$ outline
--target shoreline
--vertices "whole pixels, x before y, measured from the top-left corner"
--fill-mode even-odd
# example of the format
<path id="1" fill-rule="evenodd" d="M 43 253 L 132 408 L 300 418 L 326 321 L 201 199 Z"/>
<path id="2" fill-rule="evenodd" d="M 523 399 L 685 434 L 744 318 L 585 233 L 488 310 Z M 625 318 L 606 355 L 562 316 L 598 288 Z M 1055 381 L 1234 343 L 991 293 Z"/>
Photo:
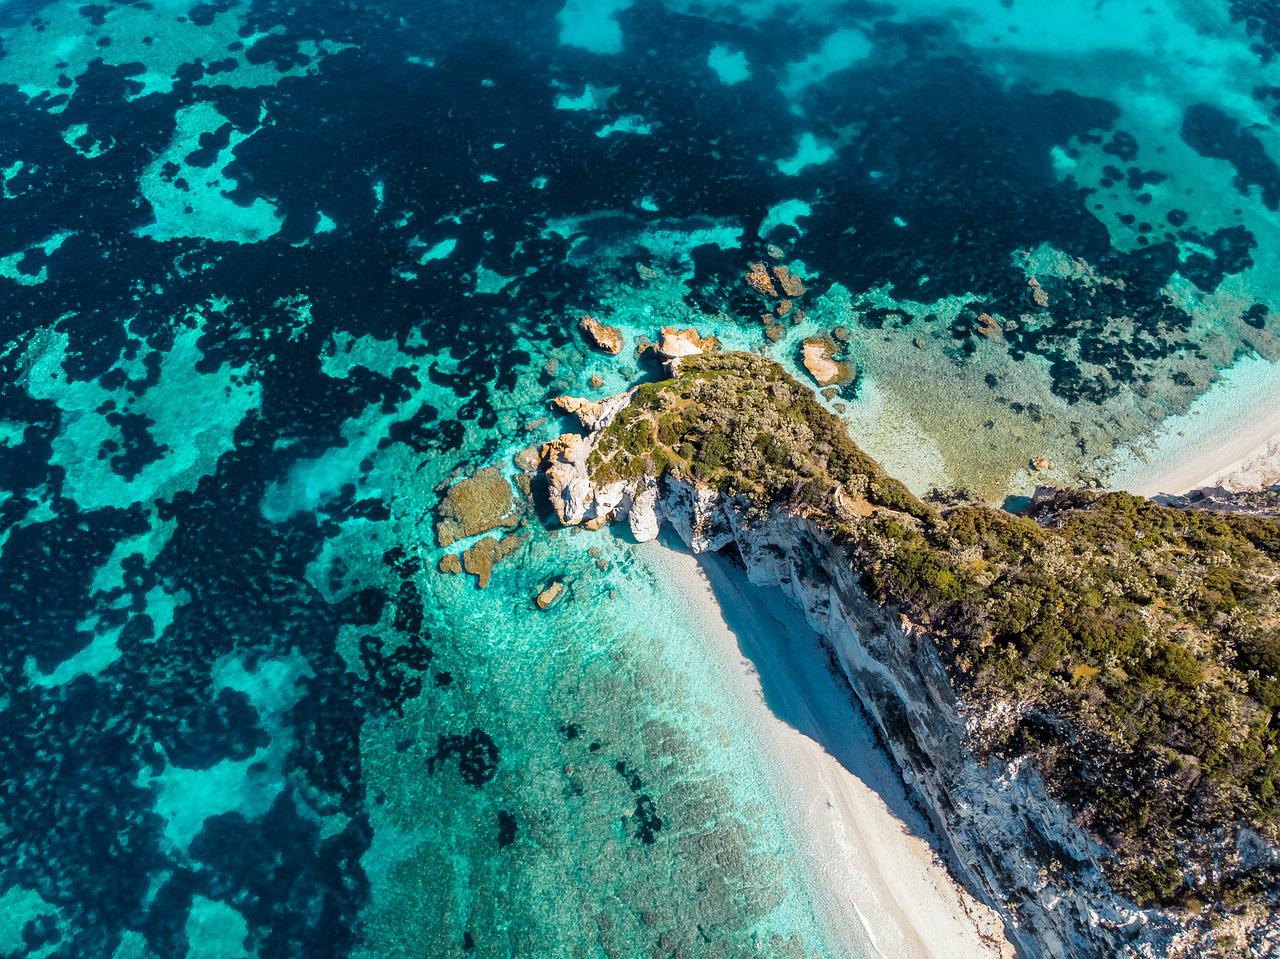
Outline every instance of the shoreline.
<path id="1" fill-rule="evenodd" d="M 920 813 L 911 806 L 897 770 L 875 739 L 874 733 L 827 668 L 826 657 L 815 633 L 780 590 L 750 585 L 742 572 L 718 556 L 696 556 L 660 542 L 639 547 L 692 613 L 709 652 L 723 667 L 723 678 L 750 722 L 763 767 L 811 878 L 807 885 L 838 954 L 848 957 L 866 954 L 868 947 L 886 959 L 992 959 L 1012 955 L 997 914 L 967 893 L 952 877 L 925 837 L 929 830 Z"/>
<path id="2" fill-rule="evenodd" d="M 1241 357 L 1193 402 L 1186 413 L 1167 418 L 1149 439 L 1118 451 L 1106 488 L 1127 491 L 1141 496 L 1178 495 L 1210 486 L 1222 486 L 1232 490 L 1255 489 L 1280 482 L 1280 365 L 1253 355 Z"/>

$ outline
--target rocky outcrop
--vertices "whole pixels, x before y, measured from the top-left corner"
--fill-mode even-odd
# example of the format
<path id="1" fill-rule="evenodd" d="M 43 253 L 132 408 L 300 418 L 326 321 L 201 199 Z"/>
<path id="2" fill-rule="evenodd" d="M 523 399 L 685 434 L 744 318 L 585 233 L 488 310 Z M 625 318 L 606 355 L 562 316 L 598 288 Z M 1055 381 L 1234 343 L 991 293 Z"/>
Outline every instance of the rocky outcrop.
<path id="1" fill-rule="evenodd" d="M 1097 959 L 1195 954 L 1194 935 L 1169 913 L 1136 908 L 1112 890 L 1101 867 L 1106 851 L 1075 825 L 1067 809 L 1050 796 L 1033 763 L 980 759 L 973 747 L 985 730 L 1017 713 L 1017 702 L 974 716 L 956 696 L 931 634 L 865 594 L 856 567 L 824 529 L 802 514 L 778 505 L 763 513 L 740 499 L 667 475 L 660 479 L 646 475 L 595 486 L 588 466 L 593 445 L 622 406 L 616 406 L 584 437 L 563 437 L 548 446 L 547 467 L 557 514 L 564 523 L 626 519 L 638 541 L 651 540 L 667 522 L 694 552 L 736 549 L 752 582 L 781 587 L 829 644 L 834 662 L 873 721 L 909 788 L 931 821 L 954 876 L 1004 917 L 1009 938 L 1025 957 Z"/>
<path id="2" fill-rule="evenodd" d="M 594 401 L 579 397 L 565 395 L 553 398 L 552 404 L 562 412 L 576 416 L 586 429 L 592 429 L 603 415 L 606 408 L 605 401 Z"/>
<path id="3" fill-rule="evenodd" d="M 839 361 L 834 358 L 839 350 L 838 344 L 832 340 L 820 337 L 805 339 L 802 347 L 801 356 L 802 364 L 820 387 L 845 385 L 854 379 L 856 371 L 852 363 Z"/>
<path id="4" fill-rule="evenodd" d="M 665 361 L 676 361 L 681 358 L 706 352 L 719 348 L 719 341 L 712 337 L 703 337 L 694 329 L 680 329 L 670 326 L 661 328 L 660 336 L 655 348 L 659 357 Z"/>
<path id="5" fill-rule="evenodd" d="M 583 315 L 579 321 L 579 327 L 587 338 L 595 347 L 603 352 L 613 355 L 621 353 L 624 344 L 621 332 L 616 328 L 602 323 L 589 315 Z"/>
<path id="6" fill-rule="evenodd" d="M 446 549 L 458 541 L 502 527 L 511 528 L 519 521 L 519 510 L 513 507 L 512 486 L 496 467 L 487 467 L 455 483 L 449 488 L 437 508 L 435 529 L 439 545 Z"/>

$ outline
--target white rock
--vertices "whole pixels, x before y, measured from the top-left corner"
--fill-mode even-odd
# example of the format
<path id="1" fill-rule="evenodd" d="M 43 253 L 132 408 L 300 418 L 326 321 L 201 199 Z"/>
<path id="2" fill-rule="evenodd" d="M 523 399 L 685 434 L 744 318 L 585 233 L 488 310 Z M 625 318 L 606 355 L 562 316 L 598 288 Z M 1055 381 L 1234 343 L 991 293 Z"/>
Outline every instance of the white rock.
<path id="1" fill-rule="evenodd" d="M 628 514 L 628 521 L 631 532 L 638 542 L 648 542 L 658 538 L 661 522 L 656 510 L 658 499 L 658 484 L 653 480 L 647 477 L 634 495 Z"/>

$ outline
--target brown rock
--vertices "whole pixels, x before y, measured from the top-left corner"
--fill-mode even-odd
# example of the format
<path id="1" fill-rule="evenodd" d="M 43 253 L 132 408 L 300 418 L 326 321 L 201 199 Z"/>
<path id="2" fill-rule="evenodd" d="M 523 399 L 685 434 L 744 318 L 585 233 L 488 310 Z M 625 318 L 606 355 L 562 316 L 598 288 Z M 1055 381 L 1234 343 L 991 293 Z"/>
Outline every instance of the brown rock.
<path id="1" fill-rule="evenodd" d="M 1033 301 L 1038 307 L 1045 308 L 1049 306 L 1049 298 L 1047 293 L 1042 287 L 1037 278 L 1032 277 L 1028 279 L 1028 286 L 1031 288 Z"/>
<path id="2" fill-rule="evenodd" d="M 532 446 L 523 449 L 516 453 L 513 458 L 514 463 L 518 468 L 524 472 L 529 473 L 535 472 L 539 467 L 541 458 L 537 447 Z"/>
<path id="3" fill-rule="evenodd" d="M 455 554 L 449 554 L 442 556 L 438 564 L 438 571 L 445 574 L 461 574 L 463 570 L 459 557 Z"/>
<path id="4" fill-rule="evenodd" d="M 565 587 L 563 583 L 559 581 L 554 581 L 537 595 L 535 601 L 539 609 L 546 610 L 561 599 L 565 591 Z"/>
<path id="5" fill-rule="evenodd" d="M 604 385 L 604 380 L 599 374 L 593 374 L 589 380 L 589 386 L 593 389 L 601 389 Z"/>
<path id="6" fill-rule="evenodd" d="M 799 277 L 791 273 L 787 267 L 778 265 L 773 268 L 774 280 L 785 296 L 791 298 L 797 298 L 806 294 L 806 287 Z"/>
<path id="7" fill-rule="evenodd" d="M 811 338 L 804 341 L 802 349 L 802 364 L 820 386 L 837 386 L 850 382 L 856 374 L 856 369 L 852 363 L 836 361 L 834 357 L 840 347 L 833 341 L 825 338 Z"/>
<path id="8" fill-rule="evenodd" d="M 926 344 L 924 339 L 920 337 L 913 338 L 913 345 L 917 348 L 921 349 L 925 347 Z"/>
<path id="9" fill-rule="evenodd" d="M 1052 469 L 1052 463 L 1048 458 L 1041 456 L 1031 460 L 1030 465 L 1034 470 L 1043 472 Z"/>
<path id="10" fill-rule="evenodd" d="M 850 332 L 846 326 L 842 325 L 835 327 L 832 331 L 832 337 L 839 342 L 847 342 L 850 338 Z"/>
<path id="11" fill-rule="evenodd" d="M 519 519 L 518 510 L 513 509 L 511 486 L 496 467 L 487 467 L 452 485 L 437 508 L 435 530 L 439 546 L 446 548 L 459 540 L 501 527 L 513 527 Z"/>
<path id="12" fill-rule="evenodd" d="M 747 283 L 757 292 L 770 299 L 776 299 L 779 295 L 768 267 L 762 262 L 758 262 L 751 265 L 745 277 Z"/>
<path id="13" fill-rule="evenodd" d="M 765 328 L 765 337 L 771 342 L 778 342 L 783 338 L 784 332 L 784 328 L 778 324 L 771 324 Z"/>
<path id="14" fill-rule="evenodd" d="M 777 316 L 784 317 L 792 311 L 794 305 L 792 300 L 788 299 L 782 299 L 778 304 L 776 308 Z"/>
<path id="15" fill-rule="evenodd" d="M 521 537 L 512 536 L 503 538 L 487 537 L 478 541 L 462 554 L 462 565 L 466 572 L 477 576 L 479 587 L 483 589 L 488 585 L 494 565 L 520 547 Z"/>
<path id="16" fill-rule="evenodd" d="M 589 315 L 583 315 L 579 321 L 579 327 L 594 346 L 604 352 L 615 355 L 621 353 L 623 346 L 623 338 L 621 333 L 618 329 L 604 324 Z"/>
<path id="17" fill-rule="evenodd" d="M 1001 329 L 1000 325 L 991 315 L 984 312 L 978 315 L 976 319 L 976 325 L 979 332 L 986 337 L 994 339 L 1001 335 Z"/>

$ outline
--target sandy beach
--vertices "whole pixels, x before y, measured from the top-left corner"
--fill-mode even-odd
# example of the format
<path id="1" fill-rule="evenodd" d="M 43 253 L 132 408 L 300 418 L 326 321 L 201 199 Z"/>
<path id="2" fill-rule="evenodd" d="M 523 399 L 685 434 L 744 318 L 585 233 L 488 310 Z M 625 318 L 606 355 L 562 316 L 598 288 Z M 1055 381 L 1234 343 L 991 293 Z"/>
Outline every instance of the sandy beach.
<path id="1" fill-rule="evenodd" d="M 1260 488 L 1280 482 L 1280 365 L 1248 355 L 1224 371 L 1220 379 L 1191 405 L 1187 413 L 1168 418 L 1151 440 L 1120 452 L 1107 486 L 1145 496 L 1182 493 L 1209 486 L 1224 486 L 1230 489 Z"/>
<path id="2" fill-rule="evenodd" d="M 639 548 L 696 615 L 706 645 L 719 661 L 765 755 L 760 758 L 772 777 L 778 807 L 790 813 L 797 846 L 814 877 L 809 885 L 833 942 L 847 944 L 846 957 L 869 955 L 869 949 L 888 959 L 989 959 L 1013 955 L 998 917 L 954 882 L 926 839 L 929 830 L 920 814 L 910 806 L 894 765 L 877 745 L 865 720 L 827 669 L 817 636 L 780 590 L 755 587 L 727 561 L 715 556 L 696 557 L 656 542 Z"/>

